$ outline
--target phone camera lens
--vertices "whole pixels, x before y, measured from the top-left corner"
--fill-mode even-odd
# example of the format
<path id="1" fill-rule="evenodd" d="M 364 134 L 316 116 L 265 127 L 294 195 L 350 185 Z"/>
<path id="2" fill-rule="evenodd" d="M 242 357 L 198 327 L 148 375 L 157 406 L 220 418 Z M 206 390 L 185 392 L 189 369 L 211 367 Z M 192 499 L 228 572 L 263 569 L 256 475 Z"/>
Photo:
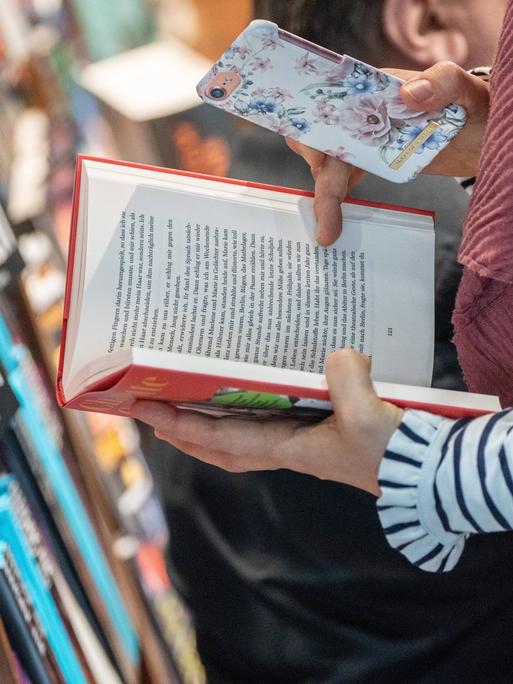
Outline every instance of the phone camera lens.
<path id="1" fill-rule="evenodd" d="M 227 92 L 225 88 L 218 86 L 216 86 L 211 88 L 209 92 L 209 96 L 214 99 L 221 99 L 226 96 Z"/>

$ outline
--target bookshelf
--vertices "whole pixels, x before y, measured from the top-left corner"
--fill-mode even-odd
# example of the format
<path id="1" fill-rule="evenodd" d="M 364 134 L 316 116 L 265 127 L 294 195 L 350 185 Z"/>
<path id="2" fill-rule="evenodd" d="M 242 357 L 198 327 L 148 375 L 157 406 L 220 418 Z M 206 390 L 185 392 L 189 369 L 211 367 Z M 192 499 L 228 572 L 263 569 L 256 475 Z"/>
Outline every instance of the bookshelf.
<path id="1" fill-rule="evenodd" d="M 192 619 L 166 575 L 164 556 L 169 534 L 134 424 L 130 420 L 60 411 L 55 402 L 54 386 L 64 292 L 64 274 L 75 154 L 79 151 L 120 157 L 123 138 L 94 93 L 84 87 L 78 76 L 90 61 L 143 45 L 154 38 L 153 20 L 147 4 L 139 0 L 112 2 L 106 10 L 104 3 L 64 0 L 60 2 L 0 0 L 0 669 L 2 682 L 63 683 L 140 684 L 147 682 L 203 684 L 206 680 L 197 652 Z"/>

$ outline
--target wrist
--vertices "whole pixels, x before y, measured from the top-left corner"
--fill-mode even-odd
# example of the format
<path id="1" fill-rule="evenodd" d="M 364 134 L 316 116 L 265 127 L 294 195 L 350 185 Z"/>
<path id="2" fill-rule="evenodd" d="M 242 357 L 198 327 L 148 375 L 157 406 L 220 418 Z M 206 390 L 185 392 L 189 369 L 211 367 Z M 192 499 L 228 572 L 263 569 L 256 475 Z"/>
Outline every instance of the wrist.
<path id="1" fill-rule="evenodd" d="M 405 411 L 390 403 L 379 400 L 379 404 L 374 411 L 369 412 L 368 418 L 361 427 L 361 434 L 363 438 L 361 445 L 361 452 L 358 461 L 362 466 L 360 475 L 361 479 L 357 486 L 377 496 L 381 495 L 379 483 L 379 472 L 382 460 L 388 445 L 404 416 Z"/>

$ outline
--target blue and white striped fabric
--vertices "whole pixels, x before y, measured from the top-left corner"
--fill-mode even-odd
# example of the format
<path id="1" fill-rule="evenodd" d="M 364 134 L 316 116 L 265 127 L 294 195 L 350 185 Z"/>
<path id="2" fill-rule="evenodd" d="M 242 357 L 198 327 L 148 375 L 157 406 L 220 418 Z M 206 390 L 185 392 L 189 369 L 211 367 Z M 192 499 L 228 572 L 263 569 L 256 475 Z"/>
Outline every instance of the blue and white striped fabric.
<path id="1" fill-rule="evenodd" d="M 380 467 L 379 480 L 382 494 L 377 503 L 378 514 L 388 542 L 411 562 L 426 571 L 439 572 L 451 570 L 459 560 L 468 535 L 479 533 L 513 530 L 513 408 L 498 413 L 474 419 L 450 420 L 419 411 L 407 411 L 402 422 L 391 438 Z"/>

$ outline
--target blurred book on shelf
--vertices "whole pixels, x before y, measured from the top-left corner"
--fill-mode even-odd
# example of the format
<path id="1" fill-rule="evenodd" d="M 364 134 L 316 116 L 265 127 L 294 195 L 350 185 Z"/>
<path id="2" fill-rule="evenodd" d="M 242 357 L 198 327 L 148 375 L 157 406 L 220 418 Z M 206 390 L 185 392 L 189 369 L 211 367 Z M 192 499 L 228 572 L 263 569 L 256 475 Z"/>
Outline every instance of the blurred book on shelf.
<path id="1" fill-rule="evenodd" d="M 38 543 L 34 536 L 36 528 L 32 520 L 27 520 L 28 515 L 26 506 L 14 480 L 8 476 L 0 479 L 0 533 L 4 544 L 8 545 L 10 553 L 5 556 L 4 570 L 8 581 L 15 573 L 14 566 L 19 570 L 19 580 L 16 587 L 11 581 L 11 588 L 15 594 L 21 593 L 24 598 L 29 625 L 36 636 L 36 643 L 40 649 L 44 666 L 52 680 L 59 683 L 70 681 L 80 683 L 92 680 L 87 663 L 82 663 L 77 649 L 78 643 L 72 641 L 72 630 L 62 605 L 57 608 L 56 596 L 52 594 L 50 581 L 51 573 L 49 556 L 36 554 L 33 544 Z M 27 536 L 27 530 L 32 537 Z M 24 653 L 19 653 L 21 659 Z"/>
<path id="2" fill-rule="evenodd" d="M 114 557 L 115 539 L 105 534 L 106 526 L 98 509 L 98 502 L 103 498 L 92 482 L 83 476 L 66 445 L 66 432 L 51 396 L 44 389 L 44 374 L 21 341 L 31 338 L 20 326 L 28 321 L 15 310 L 11 283 L 8 298 L 0 293 L 0 311 L 8 311 L 14 337 L 9 331 L 4 320 L 0 319 L 0 357 L 6 366 L 5 377 L 8 382 L 0 383 L 0 431 L 0 459 L 3 471 L 9 471 L 16 477 L 15 497 L 24 520 L 24 529 L 33 542 L 33 556 L 45 570 L 44 577 L 69 639 L 74 657 L 61 665 L 68 668 L 75 662 L 81 668 L 62 681 L 138 682 L 141 671 L 137 662 L 140 642 L 147 672 L 161 676 L 156 681 L 178 682 L 186 680 L 176 674 L 176 670 L 146 604 L 139 578 L 132 568 Z M 7 491 L 0 491 L 0 540 L 8 538 L 2 523 L 2 504 Z M 58 291 L 58 278 L 49 280 L 49 293 Z M 112 513 L 112 500 L 104 494 L 103 506 Z M 90 514 L 95 522 L 95 531 L 88 521 Z M 24 503 L 19 505 L 22 491 Z M 109 569 L 107 558 L 114 570 Z"/>
<path id="3" fill-rule="evenodd" d="M 151 4 L 141 0 L 111 0 L 107 3 L 102 0 L 70 0 L 70 7 L 74 10 L 74 14 L 87 47 L 90 59 L 94 61 L 108 57 L 127 49 L 141 45 L 151 40 L 154 30 L 152 15 L 150 11 Z"/>
<path id="4" fill-rule="evenodd" d="M 117 55 L 108 59 L 85 66 L 80 75 L 80 83 L 102 101 L 127 118 L 135 122 L 143 122 L 185 111 L 200 104 L 195 89 L 196 82 L 210 65 L 204 57 L 177 39 L 170 39 L 166 41 L 155 42 Z"/>
<path id="5" fill-rule="evenodd" d="M 0 619 L 0 672 L 2 676 L 4 684 L 20 684 L 21 680 L 25 676 L 21 670 L 21 666 L 18 663 L 2 619 Z"/>
<path id="6" fill-rule="evenodd" d="M 198 103 L 193 85 L 209 66 L 196 42 L 208 29 L 195 2 L 180 0 L 183 22 L 197 12 L 197 30 L 168 33 L 154 22 L 153 6 L 141 0 L 115 0 L 107 4 L 94 0 L 0 0 L 0 206 L 6 207 L 8 216 L 0 209 L 0 360 L 5 364 L 0 380 L 0 477 L 7 490 L 0 494 L 0 508 L 13 497 L 24 501 L 20 535 L 32 538 L 27 557 L 43 568 L 40 573 L 69 647 L 67 656 L 54 653 L 56 636 L 45 633 L 51 665 L 41 666 L 42 651 L 34 626 L 26 628 L 34 649 L 17 653 L 11 622 L 4 619 L 5 635 L 0 631 L 1 682 L 45 681 L 90 682 L 135 684 L 141 681 L 202 684 L 206 678 L 197 652 L 192 620 L 165 572 L 164 554 L 169 534 L 133 421 L 126 419 L 58 410 L 53 391 L 61 330 L 65 261 L 69 232 L 75 157 L 78 152 L 113 157 L 137 158 L 222 175 L 230 168 L 232 123 L 228 117 L 211 118 Z M 16 556 L 11 546 L 0 553 L 5 568 Z"/>
<path id="7" fill-rule="evenodd" d="M 94 500 L 115 548 L 122 557 L 126 556 L 126 539 L 132 539 L 131 552 L 127 558 L 131 576 L 137 577 L 140 584 L 138 602 L 143 601 L 147 615 L 144 619 L 153 624 L 154 637 L 148 629 L 141 633 L 144 639 L 152 639 L 152 648 L 164 653 L 171 649 L 174 657 L 181 665 L 178 669 L 184 682 L 199 684 L 204 680 L 199 677 L 185 676 L 195 664 L 195 672 L 202 672 L 195 645 L 195 639 L 190 618 L 167 579 L 166 594 L 175 607 L 175 613 L 169 622 L 169 613 L 157 610 L 147 596 L 148 574 L 153 572 L 148 561 L 143 565 L 137 562 L 140 545 L 153 560 L 160 573 L 163 567 L 163 548 L 167 541 L 167 530 L 148 470 L 140 450 L 138 434 L 132 422 L 120 418 L 112 420 L 102 414 L 92 414 L 85 420 L 77 413 L 65 412 L 64 418 L 75 443 L 81 478 L 95 494 Z M 60 337 L 60 317 L 62 313 L 63 281 L 48 260 L 48 251 L 43 248 L 44 236 L 27 235 L 21 243 L 28 266 L 23 276 L 23 289 L 30 319 L 51 373 L 55 373 Z M 32 239 L 36 240 L 36 248 L 30 246 Z M 47 253 L 47 260 L 39 261 Z"/>
<path id="8" fill-rule="evenodd" d="M 39 684 L 59 684 L 62 679 L 54 658 L 50 659 L 46 637 L 42 627 L 36 615 L 26 586 L 21 576 L 21 572 L 9 547 L 5 542 L 0 542 L 0 609 L 6 625 L 6 634 L 20 664 L 30 681 Z"/>
<path id="9" fill-rule="evenodd" d="M 208 61 L 199 53 L 175 38 L 156 42 L 86 66 L 80 74 L 80 83 L 103 103 L 102 111 L 113 132 L 120 157 L 129 160 L 219 175 L 226 175 L 231 161 L 230 142 L 236 123 L 231 117 L 224 116 L 222 112 L 212 112 L 199 101 L 194 85 L 208 67 Z"/>
<path id="10" fill-rule="evenodd" d="M 63 454 L 64 448 L 58 417 L 46 394 L 38 369 L 26 347 L 19 343 L 15 343 L 4 322 L 0 318 L 0 358 L 7 372 L 7 379 L 20 406 L 11 423 L 19 445 L 18 462 L 23 463 L 38 483 L 43 497 L 82 583 L 85 587 L 94 611 L 98 616 L 118 664 L 127 680 L 133 682 L 137 681 L 137 669 L 139 661 L 139 646 L 134 627 L 124 605 L 83 502 L 83 498 L 72 477 Z M 62 638 L 58 635 L 56 643 Z"/>
<path id="11" fill-rule="evenodd" d="M 217 0 L 213 2 L 209 0 L 155 0 L 158 8 L 158 20 L 157 31 L 162 38 L 179 37 L 191 47 L 207 57 L 211 62 L 219 57 L 224 50 L 250 21 L 253 13 L 253 0 Z"/>

